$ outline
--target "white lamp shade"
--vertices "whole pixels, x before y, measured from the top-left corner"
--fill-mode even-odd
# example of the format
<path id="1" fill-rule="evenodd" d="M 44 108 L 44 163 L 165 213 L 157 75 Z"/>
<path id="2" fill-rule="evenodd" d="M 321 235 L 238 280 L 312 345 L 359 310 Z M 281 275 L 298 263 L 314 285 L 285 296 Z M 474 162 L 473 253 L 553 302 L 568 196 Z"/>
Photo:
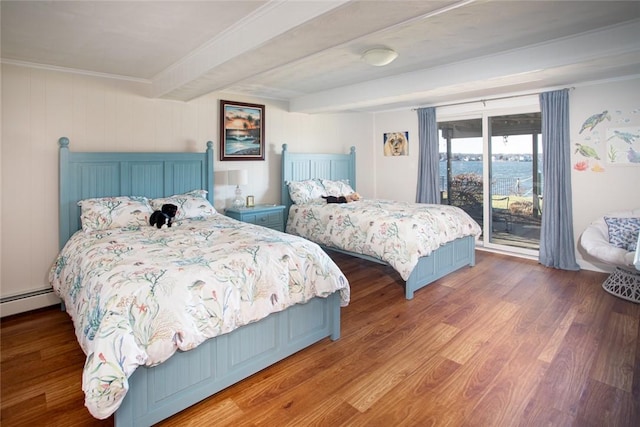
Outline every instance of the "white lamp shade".
<path id="1" fill-rule="evenodd" d="M 363 61 L 369 65 L 378 66 L 382 66 L 386 65 L 390 63 L 398 57 L 398 53 L 393 50 L 389 48 L 372 48 L 374 49 L 367 50 L 362 56 Z"/>
<path id="2" fill-rule="evenodd" d="M 246 170 L 231 170 L 228 174 L 228 180 L 229 184 L 236 185 L 247 185 L 248 183 L 248 171 Z"/>

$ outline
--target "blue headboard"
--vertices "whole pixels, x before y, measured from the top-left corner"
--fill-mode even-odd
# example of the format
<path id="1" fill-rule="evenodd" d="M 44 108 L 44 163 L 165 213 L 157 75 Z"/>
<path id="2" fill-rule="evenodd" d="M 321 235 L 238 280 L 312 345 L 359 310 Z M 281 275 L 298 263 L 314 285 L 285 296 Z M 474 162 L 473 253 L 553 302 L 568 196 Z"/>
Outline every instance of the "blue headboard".
<path id="1" fill-rule="evenodd" d="M 61 249 L 72 234 L 81 229 L 79 201 L 88 198 L 120 196 L 145 196 L 149 198 L 165 197 L 197 189 L 208 190 L 207 197 L 213 205 L 214 173 L 213 142 L 208 141 L 205 153 L 163 153 L 155 152 L 145 153 L 123 152 L 70 152 L 69 147 L 69 139 L 63 136 L 59 141 L 59 243 Z"/>
<path id="2" fill-rule="evenodd" d="M 286 206 L 285 213 L 285 221 L 292 203 L 290 198 L 287 183 L 293 181 L 300 181 L 315 178 L 337 180 L 347 180 L 352 188 L 356 191 L 356 162 L 355 147 L 351 146 L 349 154 L 315 153 L 293 153 L 288 151 L 288 145 L 283 143 L 282 160 L 282 172 L 281 195 L 282 204 Z"/>

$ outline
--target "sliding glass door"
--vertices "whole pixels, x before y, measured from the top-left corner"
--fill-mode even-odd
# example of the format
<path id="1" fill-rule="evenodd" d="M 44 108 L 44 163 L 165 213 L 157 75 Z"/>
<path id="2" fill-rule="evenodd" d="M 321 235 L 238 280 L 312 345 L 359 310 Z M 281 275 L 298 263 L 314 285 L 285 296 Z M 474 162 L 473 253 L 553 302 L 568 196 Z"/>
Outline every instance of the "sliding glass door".
<path id="1" fill-rule="evenodd" d="M 443 204 L 450 204 L 460 207 L 479 223 L 483 229 L 482 241 L 485 247 L 504 248 L 512 251 L 528 253 L 539 250 L 540 228 L 540 216 L 543 198 L 543 183 L 541 158 L 540 112 L 518 114 L 486 115 L 480 118 L 443 121 L 438 123 L 440 142 L 440 186 Z"/>
<path id="2" fill-rule="evenodd" d="M 528 249 L 538 250 L 540 238 L 540 219 L 542 196 L 542 173 L 541 165 L 542 153 L 540 112 L 523 114 L 492 116 L 488 117 L 488 132 L 490 140 L 489 151 L 489 171 L 490 181 L 489 192 L 492 222 L 489 243 Z"/>

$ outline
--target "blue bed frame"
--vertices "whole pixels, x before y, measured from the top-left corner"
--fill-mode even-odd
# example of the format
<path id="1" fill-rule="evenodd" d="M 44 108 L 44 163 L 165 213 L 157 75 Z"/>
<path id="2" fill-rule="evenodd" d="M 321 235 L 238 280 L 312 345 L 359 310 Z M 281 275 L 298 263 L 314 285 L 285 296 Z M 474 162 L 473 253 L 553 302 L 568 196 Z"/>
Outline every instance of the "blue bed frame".
<path id="1" fill-rule="evenodd" d="M 155 367 L 139 367 L 129 378 L 130 388 L 121 406 L 114 415 L 115 427 L 132 426 L 150 426 L 289 356 L 298 351 L 327 337 L 336 340 L 340 337 L 340 296 L 336 292 L 327 298 L 316 298 L 305 304 L 300 304 L 224 335 L 212 338 L 191 351 L 177 353 L 164 363 Z M 143 195 L 151 198 L 164 197 L 196 189 L 207 189 L 209 201 L 213 203 L 213 143 L 208 141 L 205 153 L 118 153 L 70 152 L 68 138 L 59 138 L 60 248 L 81 227 L 78 201 L 87 198 L 128 195 Z"/>
<path id="2" fill-rule="evenodd" d="M 356 190 L 356 158 L 355 147 L 351 147 L 349 154 L 307 153 L 293 153 L 288 150 L 288 145 L 283 143 L 282 160 L 282 181 L 281 186 L 282 204 L 286 206 L 285 213 L 287 218 L 292 203 L 288 189 L 288 182 L 305 180 L 315 178 L 337 180 L 348 180 L 352 188 Z M 405 299 L 412 299 L 415 291 L 426 286 L 450 273 L 463 267 L 475 265 L 475 239 L 471 236 L 457 239 L 442 246 L 428 256 L 420 258 L 418 263 L 405 283 Z M 386 263 L 376 258 L 366 255 L 324 246 L 325 249 L 336 251 L 386 265 Z"/>

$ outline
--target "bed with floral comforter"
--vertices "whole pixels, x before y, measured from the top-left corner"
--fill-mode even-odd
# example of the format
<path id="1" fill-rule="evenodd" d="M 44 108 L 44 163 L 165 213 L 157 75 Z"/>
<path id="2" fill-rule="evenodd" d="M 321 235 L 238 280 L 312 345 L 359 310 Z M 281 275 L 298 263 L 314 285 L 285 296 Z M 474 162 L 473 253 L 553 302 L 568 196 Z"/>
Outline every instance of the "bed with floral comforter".
<path id="1" fill-rule="evenodd" d="M 128 388 L 128 378 L 139 365 L 152 366 L 163 362 L 178 350 L 190 350 L 209 338 L 220 335 L 317 296 L 324 297 L 338 291 L 343 305 L 349 303 L 349 285 L 343 274 L 318 245 L 304 239 L 257 226 L 240 222 L 219 214 L 203 218 L 178 221 L 172 228 L 158 229 L 154 227 L 112 228 L 88 232 L 80 230 L 71 237 L 57 258 L 50 273 L 50 280 L 55 291 L 63 300 L 73 320 L 77 337 L 87 357 L 83 375 L 83 388 L 88 409 L 96 418 L 106 418 L 118 408 Z"/>
<path id="2" fill-rule="evenodd" d="M 340 249 L 354 253 L 366 255 L 385 262 L 392 266 L 406 282 L 422 256 L 428 256 L 443 245 L 466 236 L 473 236 L 477 239 L 481 233 L 481 228 L 467 213 L 457 207 L 445 205 L 432 205 L 382 200 L 365 200 L 355 202 L 330 204 L 314 202 L 306 204 L 293 204 L 290 209 L 286 229 L 287 233 L 301 236 L 327 247 Z"/>

